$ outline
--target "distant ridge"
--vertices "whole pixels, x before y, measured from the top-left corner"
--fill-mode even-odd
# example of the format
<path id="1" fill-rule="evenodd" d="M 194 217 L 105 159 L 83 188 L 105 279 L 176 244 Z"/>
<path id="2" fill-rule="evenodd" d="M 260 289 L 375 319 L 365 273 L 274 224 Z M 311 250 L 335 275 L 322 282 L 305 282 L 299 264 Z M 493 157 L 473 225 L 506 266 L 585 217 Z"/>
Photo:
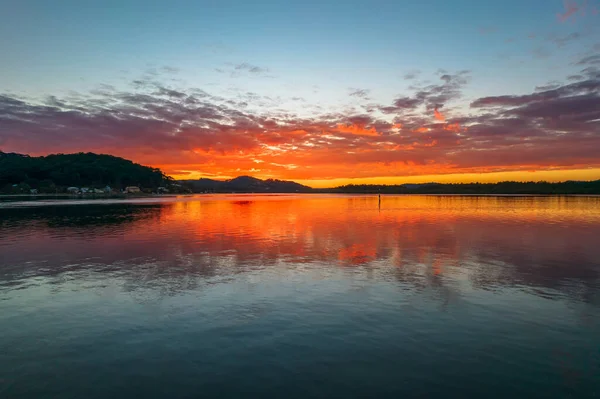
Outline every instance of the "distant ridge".
<path id="1" fill-rule="evenodd" d="M 240 176 L 233 179 L 223 181 L 203 178 L 196 180 L 184 180 L 178 182 L 195 193 L 209 192 L 220 193 L 234 192 L 239 193 L 310 193 L 371 194 L 428 194 L 501 195 L 505 194 L 520 195 L 567 195 L 571 194 L 590 195 L 600 195 L 600 180 L 592 181 L 538 182 L 521 182 L 509 181 L 494 183 L 461 183 L 449 184 L 432 182 L 416 184 L 386 185 L 347 185 L 330 188 L 315 189 L 292 181 L 275 180 L 271 179 L 263 180 L 249 176 Z"/>
<path id="2" fill-rule="evenodd" d="M 206 192 L 223 193 L 231 192 L 242 193 L 300 193 L 313 192 L 312 188 L 292 181 L 288 181 L 272 179 L 263 180 L 249 176 L 240 176 L 232 179 L 223 181 L 204 178 L 196 180 L 180 180 L 179 183 L 196 193 Z"/>

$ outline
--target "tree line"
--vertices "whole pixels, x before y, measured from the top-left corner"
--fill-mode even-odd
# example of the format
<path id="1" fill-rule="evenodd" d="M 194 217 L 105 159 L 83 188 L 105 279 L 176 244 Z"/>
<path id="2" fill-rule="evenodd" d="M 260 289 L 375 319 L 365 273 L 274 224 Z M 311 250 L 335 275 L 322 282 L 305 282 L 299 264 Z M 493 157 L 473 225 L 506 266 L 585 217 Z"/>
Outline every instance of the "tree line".
<path id="1" fill-rule="evenodd" d="M 69 187 L 79 187 L 102 188 L 109 186 L 114 189 L 122 189 L 128 186 L 138 186 L 146 189 L 153 190 L 172 183 L 172 179 L 164 174 L 160 169 L 144 166 L 125 159 L 109 155 L 101 155 L 92 153 L 58 154 L 36 157 L 21 154 L 0 152 L 0 191 L 4 193 L 28 193 L 30 189 L 34 189 L 41 193 L 48 193 L 63 192 Z"/>
<path id="2" fill-rule="evenodd" d="M 445 184 L 437 183 L 394 185 L 348 185 L 327 189 L 319 190 L 320 192 L 337 193 L 378 194 L 463 194 L 468 195 L 485 194 L 560 195 L 572 194 L 591 195 L 600 195 L 600 180 L 594 181 L 536 182 L 525 182 L 507 181 L 495 183 L 459 183 Z"/>

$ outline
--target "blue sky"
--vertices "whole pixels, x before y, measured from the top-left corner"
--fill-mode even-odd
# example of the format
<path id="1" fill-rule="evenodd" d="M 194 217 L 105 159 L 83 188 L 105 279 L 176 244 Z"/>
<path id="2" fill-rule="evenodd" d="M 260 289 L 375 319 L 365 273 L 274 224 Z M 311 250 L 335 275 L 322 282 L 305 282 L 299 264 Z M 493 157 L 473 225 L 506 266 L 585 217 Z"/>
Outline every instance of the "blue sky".
<path id="1" fill-rule="evenodd" d="M 577 64 L 581 59 L 599 52 L 600 35 L 599 0 L 564 3 L 560 0 L 454 1 L 431 0 L 427 1 L 346 2 L 318 1 L 173 1 L 169 2 L 119 1 L 92 2 L 82 1 L 25 1 L 4 1 L 0 8 L 0 50 L 3 61 L 0 65 L 1 91 L 34 103 L 49 96 L 68 98 L 76 93 L 88 96 L 108 85 L 115 90 L 131 90 L 133 80 L 151 80 L 171 89 L 182 90 L 200 89 L 220 100 L 241 101 L 247 112 L 264 115 L 274 110 L 302 117 L 331 113 L 362 114 L 367 105 L 389 104 L 399 97 L 413 95 L 415 88 L 438 83 L 441 75 L 469 71 L 468 84 L 463 85 L 455 101 L 443 105 L 445 110 L 467 115 L 472 102 L 481 97 L 507 95 L 525 95 L 550 82 L 566 83 L 569 75 L 577 74 L 582 68 Z M 576 5 L 577 11 L 561 22 L 557 16 L 571 5 Z M 248 101 L 248 92 L 260 97 L 260 101 Z M 362 90 L 363 95 L 349 95 Z"/>
<path id="2" fill-rule="evenodd" d="M 567 23 L 557 23 L 556 14 L 565 8 L 561 1 L 536 0 L 524 1 L 430 1 L 370 2 L 259 2 L 237 1 L 230 2 L 176 1 L 172 2 L 120 1 L 97 3 L 77 1 L 10 1 L 0 16 L 1 49 L 5 60 L 0 68 L 7 81 L 2 84 L 10 90 L 43 94 L 47 91 L 87 88 L 97 84 L 118 81 L 126 70 L 129 76 L 139 75 L 152 66 L 171 66 L 180 69 L 180 78 L 192 85 L 219 84 L 225 86 L 255 85 L 215 74 L 214 69 L 244 62 L 268 69 L 277 82 L 265 84 L 274 92 L 284 91 L 286 83 L 310 84 L 336 90 L 352 87 L 370 88 L 392 97 L 403 84 L 401 77 L 414 69 L 430 74 L 441 68 L 451 71 L 470 69 L 480 84 L 486 84 L 486 90 L 525 90 L 549 80 L 562 78 L 569 59 L 589 50 L 600 32 L 598 20 L 589 16 Z M 564 37 L 573 32 L 588 35 L 567 48 L 557 48 L 551 37 Z M 536 50 L 548 55 L 544 58 L 536 57 Z M 558 58 L 563 65 L 555 65 Z"/>

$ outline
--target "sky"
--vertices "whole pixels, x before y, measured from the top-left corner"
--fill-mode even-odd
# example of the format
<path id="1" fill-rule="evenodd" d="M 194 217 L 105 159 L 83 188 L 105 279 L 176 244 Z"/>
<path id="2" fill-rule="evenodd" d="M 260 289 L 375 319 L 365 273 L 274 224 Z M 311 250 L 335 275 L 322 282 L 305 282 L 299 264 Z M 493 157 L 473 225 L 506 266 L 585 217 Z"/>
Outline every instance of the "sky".
<path id="1" fill-rule="evenodd" d="M 177 179 L 215 178 L 224 179 L 242 175 L 291 180 L 318 187 L 351 183 L 458 182 L 475 181 L 600 179 L 600 0 L 544 0 L 300 1 L 185 1 L 153 2 L 133 0 L 94 2 L 86 1 L 4 0 L 0 5 L 0 151 L 42 155 L 53 153 L 91 152 L 112 154 L 158 168 Z"/>

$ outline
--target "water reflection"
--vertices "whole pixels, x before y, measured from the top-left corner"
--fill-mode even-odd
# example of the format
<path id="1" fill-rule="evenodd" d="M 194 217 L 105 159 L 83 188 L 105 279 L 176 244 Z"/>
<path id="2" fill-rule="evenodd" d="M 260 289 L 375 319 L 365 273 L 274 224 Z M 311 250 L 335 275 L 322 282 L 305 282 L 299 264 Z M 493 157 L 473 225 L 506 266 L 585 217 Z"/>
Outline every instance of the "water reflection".
<path id="1" fill-rule="evenodd" d="M 598 391 L 600 318 L 600 246 L 600 202 L 597 198 L 477 197 L 383 197 L 380 205 L 377 196 L 259 196 L 241 195 L 168 198 L 121 201 L 78 202 L 68 205 L 0 204 L 0 397 L 187 397 L 297 397 L 584 397 Z"/>
<path id="2" fill-rule="evenodd" d="M 230 198 L 204 197 L 149 204 L 130 203 L 0 209 L 1 288 L 11 289 L 35 276 L 59 276 L 67 272 L 75 278 L 94 278 L 93 272 L 111 273 L 127 281 L 123 288 L 133 291 L 139 288 L 160 287 L 167 295 L 230 276 L 270 268 L 270 272 L 308 269 L 326 274 L 334 268 L 352 273 L 362 273 L 369 278 L 396 281 L 416 289 L 435 291 L 446 305 L 460 296 L 461 290 L 472 289 L 498 290 L 507 287 L 519 287 L 539 296 L 555 296 L 546 292 L 552 290 L 576 300 L 597 303 L 600 275 L 598 237 L 600 233 L 600 202 L 598 198 L 568 197 L 465 197 L 454 196 L 383 197 L 380 206 L 376 196 L 322 196 L 234 196 Z"/>

